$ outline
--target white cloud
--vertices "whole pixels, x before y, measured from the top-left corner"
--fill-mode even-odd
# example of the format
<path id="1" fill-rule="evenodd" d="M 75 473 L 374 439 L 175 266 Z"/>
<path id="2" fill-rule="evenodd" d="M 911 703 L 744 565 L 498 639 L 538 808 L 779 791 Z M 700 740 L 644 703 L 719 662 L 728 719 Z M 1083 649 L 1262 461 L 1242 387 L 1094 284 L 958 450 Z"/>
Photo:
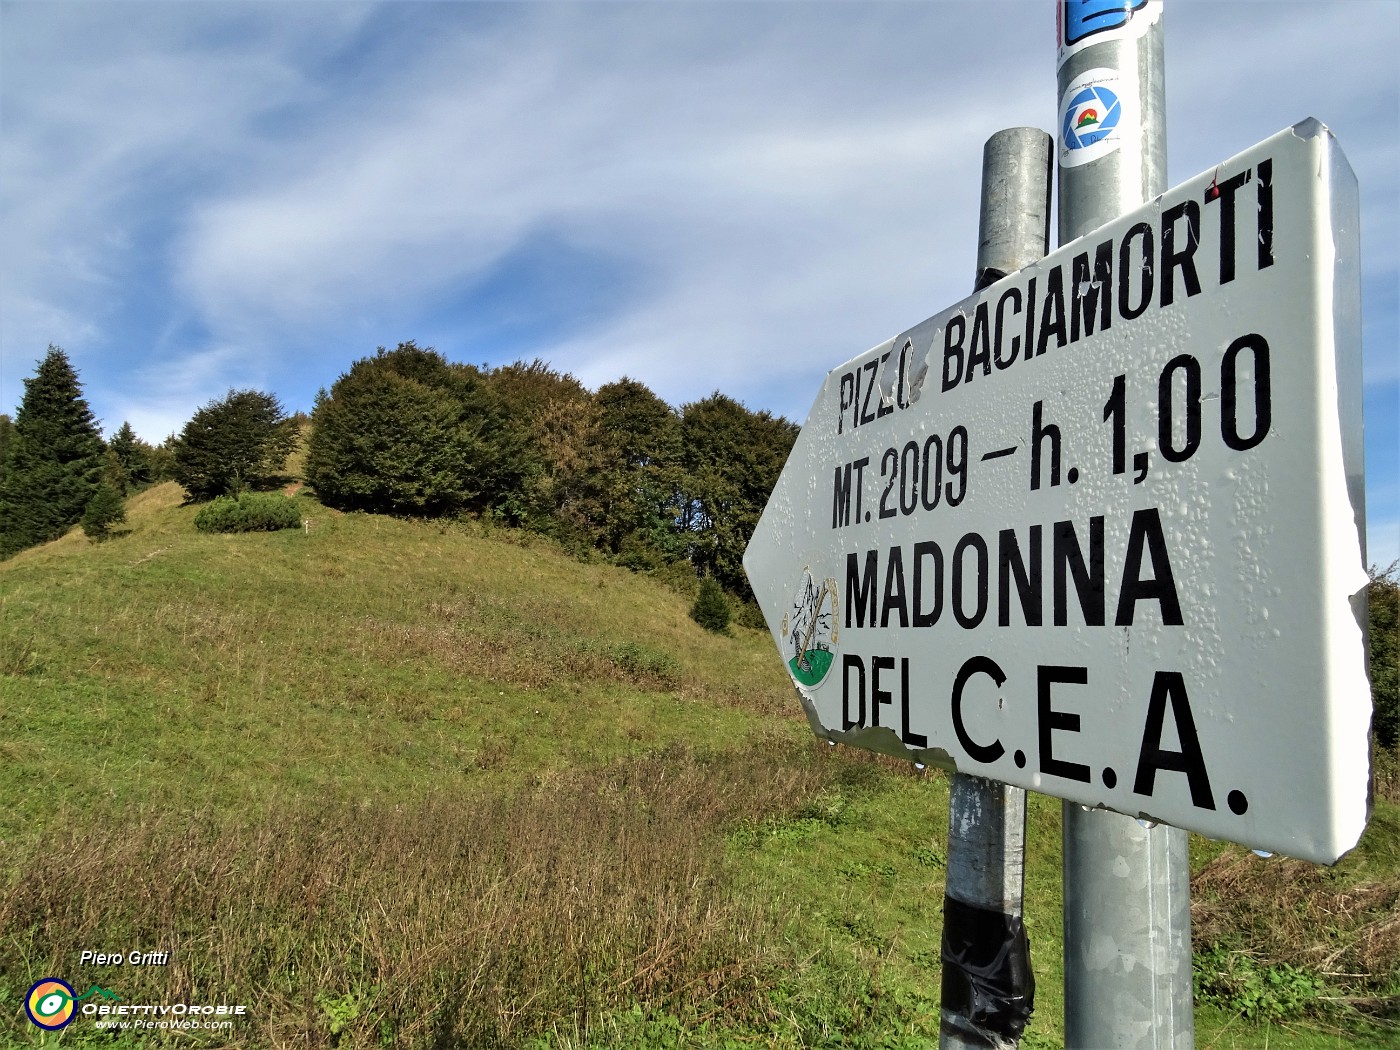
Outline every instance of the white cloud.
<path id="1" fill-rule="evenodd" d="M 1041 3 L 916 5 L 7 5 L 0 83 L 5 105 L 0 202 L 10 240 L 0 270 L 6 386 L 52 338 L 69 345 L 106 411 L 181 419 L 229 385 L 265 384 L 298 405 L 376 343 L 462 329 L 450 310 L 524 245 L 562 242 L 629 277 L 606 302 L 533 351 L 596 385 L 629 372 L 675 403 L 721 388 L 753 404 L 801 417 L 826 369 L 962 297 L 972 285 L 981 143 L 998 127 L 1052 123 L 1055 101 L 1051 14 Z M 1185 178 L 1311 113 L 1333 124 L 1361 178 L 1369 224 L 1362 238 L 1367 274 L 1395 274 L 1397 151 L 1394 50 L 1400 38 L 1390 4 L 1317 5 L 1175 4 L 1167 12 L 1172 179 Z M 475 361 L 493 350 L 442 340 L 444 352 Z M 1371 346 L 1367 378 L 1389 374 Z M 1382 23 L 1362 31 L 1353 8 Z"/>
<path id="2" fill-rule="evenodd" d="M 258 133 L 253 125 L 283 101 L 310 87 L 294 65 L 319 49 L 294 29 L 305 18 L 292 10 L 259 35 L 260 46 L 240 49 L 220 42 L 257 35 L 264 18 L 252 9 L 211 5 L 6 4 L 0 43 L 0 106 L 4 106 L 3 147 L 0 151 L 0 209 L 6 228 L 6 250 L 0 258 L 0 339 L 6 351 L 0 373 L 7 399 L 20 370 L 13 362 L 52 342 L 63 342 L 83 369 L 86 378 L 102 370 L 95 347 L 123 342 L 131 304 L 161 284 L 168 261 L 145 244 L 172 221 L 189 196 L 235 180 L 240 157 Z M 328 35 L 351 33 L 365 12 L 350 5 L 329 5 L 312 28 Z"/>

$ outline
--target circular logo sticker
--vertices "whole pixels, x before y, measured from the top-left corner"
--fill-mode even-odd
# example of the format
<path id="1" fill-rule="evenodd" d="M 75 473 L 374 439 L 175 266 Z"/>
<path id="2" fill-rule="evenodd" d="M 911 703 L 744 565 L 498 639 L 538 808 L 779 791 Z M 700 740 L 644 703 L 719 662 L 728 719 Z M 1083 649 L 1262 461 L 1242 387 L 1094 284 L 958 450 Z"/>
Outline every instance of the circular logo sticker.
<path id="1" fill-rule="evenodd" d="M 816 687 L 826 678 L 834 661 L 837 632 L 837 586 L 835 578 L 815 579 L 809 569 L 804 569 L 802 579 L 781 627 L 786 646 L 791 655 L 788 664 L 791 673 L 801 686 Z"/>
<path id="2" fill-rule="evenodd" d="M 75 1013 L 75 994 L 73 988 L 65 981 L 55 978 L 44 978 L 34 984 L 25 998 L 25 1009 L 29 1019 L 36 1026 L 49 1031 L 62 1029 L 71 1022 Z"/>
<path id="3" fill-rule="evenodd" d="M 1076 78 L 1065 92 L 1061 107 L 1061 165 L 1070 167 L 1090 161 L 1114 151 L 1119 147 L 1125 112 L 1124 100 L 1110 84 L 1117 85 L 1118 78 L 1115 71 L 1107 69 L 1088 70 Z"/>

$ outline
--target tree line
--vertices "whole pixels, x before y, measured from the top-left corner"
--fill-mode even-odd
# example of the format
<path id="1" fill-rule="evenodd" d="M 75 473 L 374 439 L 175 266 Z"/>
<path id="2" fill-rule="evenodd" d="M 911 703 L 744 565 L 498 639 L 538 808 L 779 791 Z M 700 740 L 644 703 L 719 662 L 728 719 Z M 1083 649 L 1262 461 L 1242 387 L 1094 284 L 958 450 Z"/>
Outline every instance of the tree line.
<path id="1" fill-rule="evenodd" d="M 746 601 L 752 596 L 740 559 L 799 431 L 797 425 L 764 411 L 754 412 L 720 392 L 675 410 L 636 379 L 623 378 L 593 391 L 538 360 L 491 369 L 458 363 L 409 341 L 357 361 L 317 398 L 311 415 L 289 415 L 274 394 L 251 390 L 234 391 L 201 407 L 177 434 L 156 447 L 138 438 L 126 422 L 105 442 L 64 350 L 52 346 L 29 380 L 14 419 L 0 414 L 0 559 L 62 535 L 77 523 L 98 540 L 124 519 L 123 498 L 160 480 L 175 479 L 194 502 L 281 485 L 288 455 L 305 440 L 305 478 L 323 503 L 340 509 L 424 517 L 473 514 L 548 535 L 576 554 L 604 558 L 635 570 L 685 569 Z M 1400 578 L 1395 565 L 1372 573 L 1370 589 L 1370 661 L 1376 741 L 1386 750 L 1400 751 Z"/>
<path id="2" fill-rule="evenodd" d="M 319 392 L 310 419 L 305 476 L 323 502 L 339 508 L 421 516 L 474 513 L 550 535 L 568 549 L 601 555 L 633 569 L 653 569 L 681 561 L 743 598 L 750 595 L 740 558 L 796 437 L 798 426 L 764 411 L 754 412 L 720 392 L 675 410 L 640 382 L 626 377 L 589 392 L 577 379 L 538 360 L 491 369 L 447 361 L 438 351 L 407 342 L 355 362 L 329 389 Z"/>
<path id="3" fill-rule="evenodd" d="M 719 393 L 675 409 L 639 381 L 625 377 L 591 392 L 574 377 L 538 360 L 491 368 L 448 361 L 439 351 L 408 341 L 356 361 L 327 389 L 319 391 L 311 415 L 290 416 L 274 395 L 256 390 L 232 391 L 197 410 L 181 432 L 157 447 L 137 439 L 127 422 L 105 443 L 65 352 L 53 346 L 30 380 L 14 420 L 0 416 L 0 558 L 56 537 L 81 520 L 95 499 L 103 506 L 154 481 L 174 478 L 194 501 L 276 486 L 290 452 L 305 440 L 305 479 L 323 503 L 340 509 L 425 517 L 471 514 L 549 535 L 567 549 L 643 571 L 682 564 L 743 600 L 752 597 L 741 561 L 744 548 L 799 431 L 797 425 Z"/>

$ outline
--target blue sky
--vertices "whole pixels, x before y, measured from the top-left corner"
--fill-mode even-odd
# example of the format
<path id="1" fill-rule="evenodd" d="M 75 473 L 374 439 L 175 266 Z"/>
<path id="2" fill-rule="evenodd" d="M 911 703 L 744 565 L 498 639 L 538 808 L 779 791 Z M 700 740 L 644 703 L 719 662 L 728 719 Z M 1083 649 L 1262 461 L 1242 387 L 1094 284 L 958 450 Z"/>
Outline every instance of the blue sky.
<path id="1" fill-rule="evenodd" d="M 631 374 L 676 406 L 718 390 L 801 422 L 827 370 L 964 297 L 972 284 L 982 143 L 999 128 L 1056 122 L 1053 0 L 952 3 L 88 3 L 0 1 L 0 411 L 11 411 L 49 342 L 65 346 L 108 433 L 127 420 L 152 442 L 180 429 L 196 408 L 232 388 L 258 387 L 303 410 L 357 358 L 410 338 L 459 360 L 496 365 L 539 356 L 593 386 Z M 1400 557 L 1400 4 L 1387 0 L 1169 1 L 1166 12 L 1169 183 L 1177 184 L 1309 115 L 1332 127 L 1361 184 L 1370 561 Z"/>

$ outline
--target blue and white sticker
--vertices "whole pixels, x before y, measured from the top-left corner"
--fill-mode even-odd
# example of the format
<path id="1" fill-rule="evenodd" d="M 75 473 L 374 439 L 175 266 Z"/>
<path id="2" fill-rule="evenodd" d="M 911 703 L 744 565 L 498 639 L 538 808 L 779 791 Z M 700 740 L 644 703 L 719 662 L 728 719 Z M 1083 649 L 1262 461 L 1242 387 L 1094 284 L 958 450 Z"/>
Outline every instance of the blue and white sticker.
<path id="1" fill-rule="evenodd" d="M 1073 167 L 1098 159 L 1119 149 L 1125 134 L 1133 133 L 1138 121 L 1134 100 L 1122 89 L 1123 81 L 1118 71 L 1106 68 L 1086 70 L 1071 82 L 1062 97 L 1060 108 L 1059 158 L 1061 167 Z"/>
<path id="2" fill-rule="evenodd" d="M 1058 38 L 1057 42 L 1058 64 L 1062 65 L 1069 56 L 1094 44 L 1140 38 L 1161 18 L 1162 0 L 1061 0 L 1057 5 Z"/>

